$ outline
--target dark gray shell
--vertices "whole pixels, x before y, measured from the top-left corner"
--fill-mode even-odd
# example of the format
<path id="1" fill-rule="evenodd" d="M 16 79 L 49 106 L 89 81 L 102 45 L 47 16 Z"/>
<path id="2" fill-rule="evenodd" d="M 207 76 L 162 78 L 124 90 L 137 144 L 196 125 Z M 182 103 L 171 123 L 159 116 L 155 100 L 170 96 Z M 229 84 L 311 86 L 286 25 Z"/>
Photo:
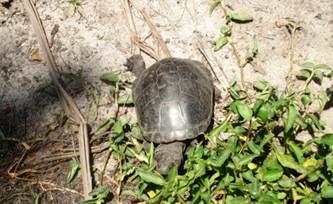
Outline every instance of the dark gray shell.
<path id="1" fill-rule="evenodd" d="M 208 69 L 200 62 L 187 59 L 171 58 L 166 58 L 154 64 L 143 72 L 135 81 L 133 87 L 133 97 L 139 123 L 147 140 L 156 143 L 167 143 L 175 141 L 179 141 L 193 138 L 206 131 L 211 121 L 213 105 L 213 95 L 214 89 L 212 77 Z"/>

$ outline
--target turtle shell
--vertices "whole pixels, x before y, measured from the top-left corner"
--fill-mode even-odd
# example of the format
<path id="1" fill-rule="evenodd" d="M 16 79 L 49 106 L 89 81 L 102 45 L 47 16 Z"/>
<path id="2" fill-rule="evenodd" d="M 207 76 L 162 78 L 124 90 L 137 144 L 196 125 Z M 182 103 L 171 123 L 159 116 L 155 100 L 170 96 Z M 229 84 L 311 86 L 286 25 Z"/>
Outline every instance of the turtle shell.
<path id="1" fill-rule="evenodd" d="M 144 70 L 135 81 L 133 87 L 133 97 L 139 124 L 144 134 L 145 139 L 157 143 L 166 143 L 194 138 L 205 131 L 210 124 L 213 110 L 213 101 L 214 89 L 212 77 L 208 69 L 201 63 L 197 61 L 187 59 L 171 58 L 167 58 L 153 64 L 152 66 Z"/>

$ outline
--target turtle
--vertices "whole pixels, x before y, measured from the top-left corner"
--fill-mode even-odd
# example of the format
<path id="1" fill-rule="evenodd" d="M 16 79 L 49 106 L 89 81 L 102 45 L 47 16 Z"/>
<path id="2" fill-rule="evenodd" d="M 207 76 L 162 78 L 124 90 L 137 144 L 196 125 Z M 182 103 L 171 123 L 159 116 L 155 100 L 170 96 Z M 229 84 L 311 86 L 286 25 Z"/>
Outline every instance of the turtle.
<path id="1" fill-rule="evenodd" d="M 187 141 L 195 138 L 206 131 L 210 125 L 212 120 L 214 100 L 214 90 L 213 79 L 209 70 L 200 62 L 195 60 L 189 59 L 170 57 L 158 61 L 146 69 L 145 63 L 141 55 L 134 55 L 127 59 L 126 65 L 129 71 L 133 72 L 136 78 L 133 83 L 132 92 L 133 100 L 139 126 L 143 133 L 145 140 L 152 142 L 158 145 L 155 149 L 155 159 L 158 172 L 164 175 L 168 173 L 174 166 L 178 169 L 182 162 Z"/>

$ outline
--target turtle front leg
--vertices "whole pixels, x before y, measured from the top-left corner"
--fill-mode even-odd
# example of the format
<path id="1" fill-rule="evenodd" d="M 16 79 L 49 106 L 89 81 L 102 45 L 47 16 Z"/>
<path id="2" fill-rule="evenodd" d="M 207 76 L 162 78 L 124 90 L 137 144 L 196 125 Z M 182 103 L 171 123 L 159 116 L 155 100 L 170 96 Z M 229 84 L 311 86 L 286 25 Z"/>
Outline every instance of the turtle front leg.
<path id="1" fill-rule="evenodd" d="M 183 154 L 186 144 L 183 142 L 174 142 L 166 144 L 161 144 L 156 148 L 155 153 L 155 159 L 157 163 L 157 169 L 161 174 L 166 175 L 173 166 L 179 167 L 183 159 Z"/>

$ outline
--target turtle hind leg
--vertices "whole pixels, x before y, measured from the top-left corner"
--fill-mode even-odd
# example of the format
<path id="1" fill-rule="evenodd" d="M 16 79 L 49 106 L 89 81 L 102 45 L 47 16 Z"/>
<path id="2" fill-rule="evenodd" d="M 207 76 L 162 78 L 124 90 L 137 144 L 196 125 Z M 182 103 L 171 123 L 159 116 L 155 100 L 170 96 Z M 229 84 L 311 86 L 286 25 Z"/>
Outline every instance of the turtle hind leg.
<path id="1" fill-rule="evenodd" d="M 184 142 L 173 142 L 171 143 L 165 144 L 161 144 L 156 148 L 155 153 L 155 159 L 157 163 L 157 169 L 161 174 L 166 175 L 172 167 L 176 166 L 178 168 L 180 165 L 183 159 L 183 154 L 185 147 L 186 146 Z"/>

